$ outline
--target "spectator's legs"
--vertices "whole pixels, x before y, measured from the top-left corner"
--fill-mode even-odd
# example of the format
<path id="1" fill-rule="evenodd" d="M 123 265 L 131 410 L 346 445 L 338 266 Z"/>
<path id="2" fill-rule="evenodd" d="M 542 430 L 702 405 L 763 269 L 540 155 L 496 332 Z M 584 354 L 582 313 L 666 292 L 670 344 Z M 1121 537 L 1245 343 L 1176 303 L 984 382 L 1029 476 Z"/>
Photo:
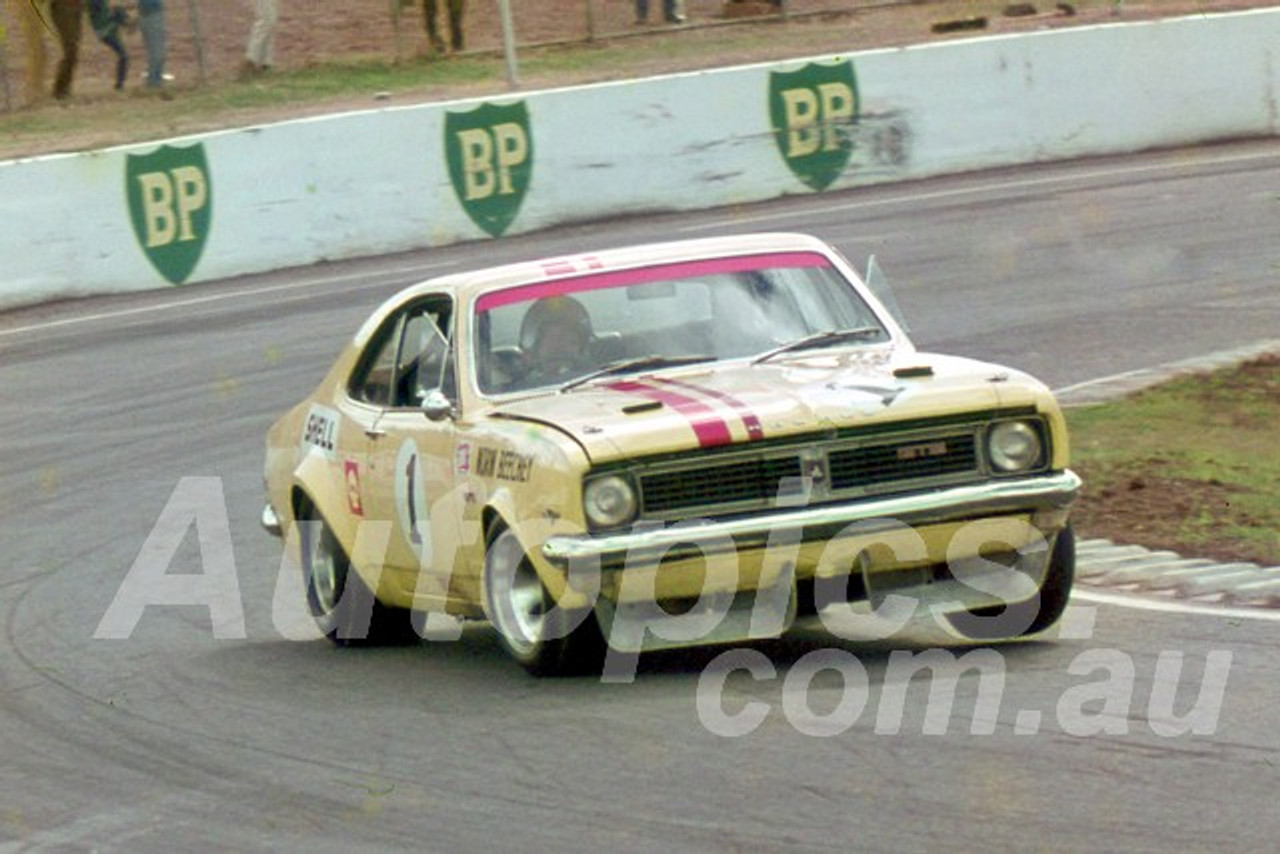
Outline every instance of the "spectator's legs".
<path id="1" fill-rule="evenodd" d="M 466 10 L 466 0 L 447 0 L 450 24 L 451 47 L 455 51 L 460 51 L 464 49 L 465 38 L 464 33 L 464 18 Z"/>
<path id="2" fill-rule="evenodd" d="M 159 11 L 149 12 L 140 16 L 139 23 L 146 49 L 148 65 L 146 80 L 146 87 L 154 89 L 162 86 L 165 60 L 166 46 L 165 19 L 163 9 Z"/>
<path id="3" fill-rule="evenodd" d="M 69 96 L 73 78 L 78 59 L 78 51 L 82 27 L 83 11 L 82 0 L 53 0 L 50 6 L 53 26 L 57 33 L 63 55 L 58 65 L 53 94 L 55 98 L 64 99 Z"/>
<path id="4" fill-rule="evenodd" d="M 251 29 L 245 58 L 258 70 L 269 68 L 274 64 L 274 39 L 279 17 L 278 0 L 255 0 L 255 20 Z"/>
<path id="5" fill-rule="evenodd" d="M 127 78 L 129 63 L 128 55 L 117 30 L 103 40 L 104 44 L 117 55 L 115 82 L 115 89 L 118 91 L 123 89 Z"/>
<path id="6" fill-rule="evenodd" d="M 48 6 L 46 0 L 9 0 L 9 20 L 18 21 L 25 48 L 25 61 L 26 81 L 25 102 L 30 103 L 37 101 L 44 93 L 47 68 L 47 54 L 43 36 L 45 25 L 41 23 L 37 9 L 48 18 Z"/>
<path id="7" fill-rule="evenodd" d="M 636 23 L 643 23 L 647 21 L 648 13 L 648 0 L 635 0 Z"/>
<path id="8" fill-rule="evenodd" d="M 445 47 L 444 42 L 440 35 L 438 27 L 438 0 L 423 0 L 423 11 L 424 25 L 430 47 L 433 51 L 443 52 Z"/>

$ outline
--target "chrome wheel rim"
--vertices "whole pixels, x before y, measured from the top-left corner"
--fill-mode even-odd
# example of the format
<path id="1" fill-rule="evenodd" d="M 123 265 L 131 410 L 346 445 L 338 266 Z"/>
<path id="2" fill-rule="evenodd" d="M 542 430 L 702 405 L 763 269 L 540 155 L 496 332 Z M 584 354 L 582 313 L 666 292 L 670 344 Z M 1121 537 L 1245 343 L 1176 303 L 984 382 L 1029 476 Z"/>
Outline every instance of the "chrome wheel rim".
<path id="1" fill-rule="evenodd" d="M 322 614 L 330 614 L 336 609 L 341 585 L 337 558 L 329 534 L 320 520 L 306 521 L 308 542 L 307 557 L 307 567 L 309 583 L 318 611 Z"/>
<path id="2" fill-rule="evenodd" d="M 529 656 L 535 651 L 542 636 L 545 619 L 545 598 L 541 581 L 536 572 L 526 559 L 518 540 L 510 531 L 503 531 L 491 545 L 486 560 L 487 565 L 490 618 L 511 649 L 519 656 Z"/>

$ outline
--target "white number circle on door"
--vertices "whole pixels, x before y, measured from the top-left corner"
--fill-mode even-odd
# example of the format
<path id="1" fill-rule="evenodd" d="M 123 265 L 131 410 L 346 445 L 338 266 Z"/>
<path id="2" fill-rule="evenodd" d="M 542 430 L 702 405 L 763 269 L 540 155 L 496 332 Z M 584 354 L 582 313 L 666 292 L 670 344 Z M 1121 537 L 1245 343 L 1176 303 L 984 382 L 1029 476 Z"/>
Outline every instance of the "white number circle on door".
<path id="1" fill-rule="evenodd" d="M 414 441 L 407 438 L 398 450 L 395 472 L 395 503 L 400 529 L 408 545 L 424 565 L 430 562 L 431 555 L 431 535 L 428 504 L 426 498 L 425 477 L 426 473 L 422 458 Z"/>

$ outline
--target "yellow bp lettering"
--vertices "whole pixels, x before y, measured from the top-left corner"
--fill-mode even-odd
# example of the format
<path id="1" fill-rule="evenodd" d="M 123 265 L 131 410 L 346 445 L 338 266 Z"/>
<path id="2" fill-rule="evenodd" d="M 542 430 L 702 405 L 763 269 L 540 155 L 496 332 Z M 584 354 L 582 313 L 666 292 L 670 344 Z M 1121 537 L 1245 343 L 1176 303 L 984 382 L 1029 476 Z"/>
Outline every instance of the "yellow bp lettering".
<path id="1" fill-rule="evenodd" d="M 517 123 L 502 123 L 487 129 L 470 129 L 457 132 L 458 145 L 461 155 L 465 201 L 472 201 L 497 195 L 510 195 L 516 191 L 512 179 L 512 170 L 527 161 L 529 147 L 526 131 Z"/>
<path id="2" fill-rule="evenodd" d="M 808 156 L 818 152 L 838 150 L 840 146 L 839 126 L 846 123 L 854 117 L 856 106 L 853 92 L 847 84 L 836 82 L 819 84 L 816 91 L 804 88 L 785 90 L 780 94 L 784 105 L 787 132 L 787 157 L 791 158 Z"/>
<path id="3" fill-rule="evenodd" d="M 493 194 L 495 187 L 495 172 L 493 164 L 493 143 L 488 132 L 483 129 L 470 129 L 457 132 L 458 145 L 461 153 L 464 182 L 464 198 L 468 201 L 485 198 Z"/>
<path id="4" fill-rule="evenodd" d="M 194 165 L 175 168 L 170 173 L 156 172 L 138 175 L 146 234 L 146 248 L 152 248 L 169 245 L 175 241 L 188 241 L 197 239 L 191 217 L 208 203 L 207 182 L 204 173 Z"/>
<path id="5" fill-rule="evenodd" d="M 802 157 L 815 153 L 821 144 L 821 135 L 817 126 L 819 114 L 819 101 L 813 90 L 800 88 L 781 91 L 787 130 L 787 147 L 786 154 L 788 158 Z"/>
<path id="6" fill-rule="evenodd" d="M 172 242 L 177 230 L 173 207 L 173 189 L 166 173 L 157 172 L 143 174 L 138 176 L 146 229 L 146 247 L 151 248 L 166 245 Z"/>
<path id="7" fill-rule="evenodd" d="M 189 241 L 196 238 L 192 224 L 192 214 L 205 206 L 208 198 L 207 185 L 204 173 L 199 168 L 192 166 L 184 166 L 175 169 L 171 172 L 175 191 L 177 212 L 180 229 L 178 239 L 182 241 Z"/>
<path id="8" fill-rule="evenodd" d="M 517 123 L 504 123 L 492 127 L 496 144 L 498 160 L 499 194 L 508 195 L 514 192 L 511 179 L 511 169 L 524 163 L 528 156 L 528 140 L 524 129 Z"/>
<path id="9" fill-rule="evenodd" d="M 818 89 L 820 98 L 823 122 L 823 151 L 838 150 L 840 142 L 837 132 L 837 126 L 847 122 L 854 117 L 855 101 L 852 90 L 845 83 L 832 82 L 819 85 Z"/>

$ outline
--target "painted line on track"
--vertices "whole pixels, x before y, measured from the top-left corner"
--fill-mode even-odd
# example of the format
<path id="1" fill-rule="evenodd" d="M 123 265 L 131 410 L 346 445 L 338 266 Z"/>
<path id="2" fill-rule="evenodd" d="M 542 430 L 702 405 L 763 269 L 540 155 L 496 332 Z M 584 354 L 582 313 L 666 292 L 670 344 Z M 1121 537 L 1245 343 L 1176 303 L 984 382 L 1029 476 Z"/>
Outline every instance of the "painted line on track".
<path id="1" fill-rule="evenodd" d="M 1032 189 L 1057 184 L 1072 184 L 1093 180 L 1140 175 L 1163 171 L 1174 172 L 1197 168 L 1280 158 L 1280 153 L 1269 151 L 1174 162 L 1164 162 L 1148 165 L 1105 169 L 995 183 L 937 191 L 900 194 L 878 199 L 865 199 L 819 208 L 806 207 L 801 210 L 777 212 L 755 216 L 733 217 L 729 220 L 687 226 L 676 230 L 683 232 L 696 232 L 722 228 L 727 221 L 738 224 L 790 219 L 800 216 L 810 217 L 822 214 L 902 204 L 909 204 L 988 194 L 995 192 Z M 855 189 L 874 190 L 875 185 Z"/>
<path id="2" fill-rule="evenodd" d="M 1081 601 L 1139 610 L 1201 616 L 1212 616 L 1231 619 L 1280 622 L 1280 610 L 1274 609 L 1229 607 L 1220 605 L 1172 601 L 1138 597 L 1095 590 L 1083 590 L 1078 585 L 1072 589 L 1071 601 Z"/>
<path id="3" fill-rule="evenodd" d="M 238 290 L 153 305 L 40 322 L 7 329 L 0 329 L 0 338 L 15 337 L 22 334 L 90 323 L 163 312 L 241 298 L 312 289 L 377 276 L 379 281 L 353 287 L 353 291 L 373 290 L 394 284 L 397 277 L 411 272 L 425 279 L 428 271 L 457 266 L 454 262 L 381 270 L 372 274 L 345 274 L 309 279 L 305 281 Z M 382 279 L 389 276 L 395 277 L 388 281 Z M 137 292 L 140 296 L 148 292 Z"/>

